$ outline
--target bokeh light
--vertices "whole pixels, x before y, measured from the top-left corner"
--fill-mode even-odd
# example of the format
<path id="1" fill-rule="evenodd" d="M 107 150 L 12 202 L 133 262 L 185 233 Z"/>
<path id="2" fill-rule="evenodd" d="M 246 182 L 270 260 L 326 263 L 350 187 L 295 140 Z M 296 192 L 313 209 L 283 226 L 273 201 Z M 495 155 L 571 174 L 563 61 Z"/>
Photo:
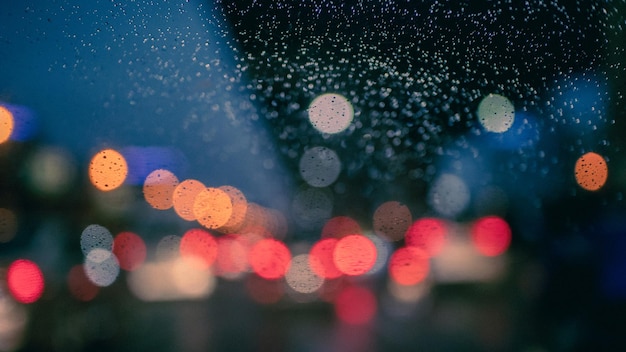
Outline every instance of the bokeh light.
<path id="1" fill-rule="evenodd" d="M 452 218 L 458 215 L 465 210 L 469 203 L 470 199 L 470 192 L 464 181 L 458 176 L 451 174 L 442 174 L 434 181 L 429 191 L 428 198 L 430 206 L 441 215 Z"/>
<path id="2" fill-rule="evenodd" d="M 121 232 L 114 238 L 113 249 L 113 253 L 118 259 L 120 268 L 127 271 L 131 271 L 136 269 L 145 262 L 147 254 L 147 249 L 144 241 L 140 236 L 132 232 Z"/>
<path id="3" fill-rule="evenodd" d="M 5 243 L 11 241 L 15 236 L 17 232 L 18 227 L 17 216 L 12 210 L 4 208 L 0 208 L 0 243 Z"/>
<path id="4" fill-rule="evenodd" d="M 325 147 L 317 146 L 306 150 L 301 156 L 299 164 L 299 171 L 301 176 L 310 186 L 317 187 L 325 187 L 330 185 L 336 181 L 341 171 L 342 165 L 338 155 L 331 149 Z"/>
<path id="5" fill-rule="evenodd" d="M 599 154 L 592 152 L 588 152 L 578 158 L 575 164 L 575 179 L 579 186 L 588 191 L 597 191 L 605 185 L 608 177 L 608 167 L 604 158 Z"/>
<path id="6" fill-rule="evenodd" d="M 98 248 L 104 249 L 110 252 L 113 248 L 113 244 L 114 240 L 112 235 L 108 229 L 100 225 L 93 224 L 86 227 L 81 234 L 80 245 L 81 245 L 81 249 L 84 255 L 88 255 L 91 250 Z"/>
<path id="7" fill-rule="evenodd" d="M 479 219 L 474 222 L 471 228 L 471 236 L 473 244 L 480 253 L 486 256 L 497 256 L 503 254 L 508 248 L 511 242 L 511 230 L 507 222 L 502 218 L 495 216 L 487 216 Z"/>
<path id="8" fill-rule="evenodd" d="M 409 246 L 423 249 L 431 256 L 436 256 L 442 249 L 446 242 L 447 226 L 444 221 L 436 218 L 424 218 L 416 220 L 407 231 L 405 241 L 406 246 Z"/>
<path id="9" fill-rule="evenodd" d="M 290 250 L 281 242 L 274 239 L 267 238 L 258 241 L 251 249 L 249 253 L 249 263 L 255 273 L 261 277 L 268 279 L 277 279 L 284 276 L 288 269 L 291 258 Z"/>
<path id="10" fill-rule="evenodd" d="M 216 275 L 229 279 L 237 279 L 248 270 L 248 258 L 249 247 L 245 239 L 238 235 L 232 234 L 228 234 L 223 236 L 217 237 L 217 255 L 215 265 L 215 269 Z"/>
<path id="11" fill-rule="evenodd" d="M 180 254 L 182 258 L 196 258 L 196 264 L 205 269 L 213 265 L 216 259 L 218 247 L 215 238 L 208 232 L 202 229 L 189 229 L 183 236 L 180 242 Z"/>
<path id="12" fill-rule="evenodd" d="M 373 267 L 376 261 L 377 255 L 376 245 L 366 236 L 354 234 L 346 236 L 340 239 L 335 246 L 333 254 L 333 259 L 336 267 L 343 273 L 347 275 L 353 276 L 365 274 Z"/>
<path id="13" fill-rule="evenodd" d="M 93 300 L 97 295 L 100 289 L 99 286 L 95 285 L 87 276 L 84 269 L 84 265 L 74 265 L 70 270 L 67 277 L 67 281 L 68 289 L 71 295 L 77 300 L 85 302 Z"/>
<path id="14" fill-rule="evenodd" d="M 171 267 L 171 271 L 172 283 L 181 296 L 188 298 L 204 298 L 210 295 L 214 290 L 216 285 L 216 281 L 214 276 L 206 265 L 206 259 L 196 256 L 184 256 L 175 260 Z"/>
<path id="15" fill-rule="evenodd" d="M 143 185 L 143 191 L 145 200 L 155 209 L 164 210 L 171 208 L 173 205 L 173 197 L 174 191 L 179 184 L 179 180 L 171 171 L 164 169 L 158 169 L 151 172 L 146 178 Z"/>
<path id="16" fill-rule="evenodd" d="M 308 114 L 309 120 L 313 127 L 323 133 L 334 134 L 344 131 L 350 124 L 354 117 L 354 111 L 351 103 L 342 95 L 334 93 L 326 93 L 315 98 L 311 103 L 308 109 Z"/>
<path id="17" fill-rule="evenodd" d="M 490 132 L 501 133 L 507 131 L 513 124 L 515 116 L 515 110 L 513 105 L 510 100 L 503 96 L 496 94 L 489 94 L 482 99 L 478 107 L 477 114 L 480 122 L 485 129 Z"/>
<path id="18" fill-rule="evenodd" d="M 389 270 L 390 278 L 399 284 L 408 286 L 417 284 L 423 281 L 428 275 L 430 266 L 429 263 L 429 254 L 423 250 L 416 247 L 403 247 L 396 250 L 391 256 L 389 262 Z"/>
<path id="19" fill-rule="evenodd" d="M 310 265 L 309 254 L 300 254 L 292 258 L 285 276 L 286 283 L 294 290 L 299 293 L 312 293 L 318 290 L 324 282 L 324 279 L 313 271 Z"/>
<path id="20" fill-rule="evenodd" d="M 3 106 L 0 106 L 0 144 L 6 142 L 10 137 L 13 131 L 14 127 L 14 118 L 12 113 L 8 109 Z"/>
<path id="21" fill-rule="evenodd" d="M 44 277 L 38 265 L 30 260 L 24 259 L 18 259 L 11 263 L 7 271 L 7 283 L 9 291 L 16 301 L 26 304 L 34 303 L 42 296 L 44 289 Z"/>
<path id="22" fill-rule="evenodd" d="M 492 282 L 503 277 L 507 271 L 507 267 L 506 256 L 502 255 L 498 256 L 486 256 L 477 251 L 476 246 L 466 232 L 466 227 L 458 225 L 447 238 L 446 244 L 439 254 L 431 259 L 431 273 L 434 280 L 440 283 L 453 283 Z"/>
<path id="23" fill-rule="evenodd" d="M 100 287 L 105 287 L 110 285 L 116 280 L 120 270 L 119 263 L 115 255 L 108 250 L 101 248 L 95 248 L 88 253 L 84 262 L 84 269 L 87 276 L 91 282 Z"/>
<path id="24" fill-rule="evenodd" d="M 391 241 L 398 241 L 403 238 L 412 221 L 412 216 L 408 207 L 400 202 L 394 201 L 389 201 L 380 205 L 375 211 L 373 217 L 373 224 L 374 232 L 379 236 Z"/>
<path id="25" fill-rule="evenodd" d="M 348 235 L 357 234 L 362 234 L 362 229 L 358 222 L 352 218 L 347 216 L 338 216 L 330 219 L 325 223 L 323 229 L 322 227 L 321 236 L 323 238 L 340 238 L 344 237 Z"/>
<path id="26" fill-rule="evenodd" d="M 89 167 L 89 178 L 94 187 L 102 191 L 111 191 L 121 186 L 124 182 L 128 173 L 128 167 L 125 159 L 122 154 L 112 149 L 105 149 L 93 155 Z"/>
<path id="27" fill-rule="evenodd" d="M 248 207 L 248 202 L 244 194 L 238 188 L 231 186 L 227 185 L 218 187 L 222 191 L 226 193 L 230 198 L 232 209 L 231 214 L 227 222 L 218 229 L 220 232 L 227 233 L 233 233 L 239 230 L 243 224 L 245 220 Z"/>
<path id="28" fill-rule="evenodd" d="M 193 213 L 198 222 L 205 227 L 211 229 L 215 229 L 224 226 L 230 218 L 232 213 L 232 204 L 230 196 L 225 192 L 218 188 L 209 187 L 203 190 L 196 195 L 193 206 Z"/>
<path id="29" fill-rule="evenodd" d="M 366 324 L 372 321 L 377 311 L 377 304 L 375 296 L 369 289 L 358 286 L 349 286 L 344 288 L 338 293 L 334 303 L 335 312 L 340 321 L 352 325 L 361 325 Z"/>
<path id="30" fill-rule="evenodd" d="M 175 189 L 173 195 L 173 204 L 175 212 L 183 219 L 189 221 L 197 220 L 193 211 L 196 196 L 201 192 L 206 189 L 205 185 L 200 181 L 192 179 L 187 179 L 178 184 Z"/>
<path id="31" fill-rule="evenodd" d="M 131 292 L 140 300 L 149 302 L 191 300 L 197 300 L 207 298 L 214 291 L 216 284 L 216 279 L 209 270 L 200 268 L 193 258 L 175 258 L 154 263 L 149 262 L 143 265 L 136 270 L 129 273 L 127 280 L 128 286 Z"/>
<path id="32" fill-rule="evenodd" d="M 323 278 L 332 279 L 342 276 L 342 272 L 337 268 L 334 262 L 334 250 L 338 240 L 335 238 L 324 238 L 314 244 L 310 250 L 309 259 L 309 265 L 315 274 Z"/>
<path id="33" fill-rule="evenodd" d="M 31 190 L 38 194 L 48 196 L 56 196 L 65 193 L 71 189 L 76 176 L 76 165 L 75 161 L 71 155 L 61 148 L 50 147 L 46 147 L 38 150 L 31 156 L 27 163 L 27 180 Z"/>
<path id="34" fill-rule="evenodd" d="M 243 222 L 235 232 L 239 234 L 256 234 L 265 237 L 283 238 L 286 233 L 286 221 L 283 216 L 279 216 L 277 212 L 250 201 L 247 206 L 245 217 Z"/>

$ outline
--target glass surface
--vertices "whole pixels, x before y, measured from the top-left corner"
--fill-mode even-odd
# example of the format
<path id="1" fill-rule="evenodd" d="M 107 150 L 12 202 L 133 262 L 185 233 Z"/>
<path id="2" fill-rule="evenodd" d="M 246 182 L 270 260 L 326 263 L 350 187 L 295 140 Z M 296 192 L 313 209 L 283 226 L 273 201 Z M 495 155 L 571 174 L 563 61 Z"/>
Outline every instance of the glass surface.
<path id="1" fill-rule="evenodd" d="M 525 351 L 620 350 L 626 347 L 626 205 L 625 119 L 626 59 L 626 1 L 394 1 L 276 0 L 207 1 L 25 0 L 0 4 L 0 351 L 382 351 L 405 350 L 452 351 Z"/>

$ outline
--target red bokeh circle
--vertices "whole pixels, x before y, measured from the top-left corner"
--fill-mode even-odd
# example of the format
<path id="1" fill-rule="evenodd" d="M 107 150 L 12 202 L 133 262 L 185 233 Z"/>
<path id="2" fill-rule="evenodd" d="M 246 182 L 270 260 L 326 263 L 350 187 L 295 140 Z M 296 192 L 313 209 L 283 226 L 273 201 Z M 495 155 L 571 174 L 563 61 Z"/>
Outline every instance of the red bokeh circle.
<path id="1" fill-rule="evenodd" d="M 503 254 L 508 248 L 511 242 L 511 230 L 507 222 L 502 218 L 495 216 L 486 216 L 475 221 L 471 228 L 471 235 L 472 241 L 476 249 L 482 254 L 486 256 L 497 256 Z"/>
<path id="2" fill-rule="evenodd" d="M 44 290 L 44 277 L 40 269 L 37 264 L 29 260 L 23 259 L 18 259 L 9 266 L 7 273 L 7 282 L 10 293 L 18 302 L 27 304 L 36 302 L 41 296 Z"/>

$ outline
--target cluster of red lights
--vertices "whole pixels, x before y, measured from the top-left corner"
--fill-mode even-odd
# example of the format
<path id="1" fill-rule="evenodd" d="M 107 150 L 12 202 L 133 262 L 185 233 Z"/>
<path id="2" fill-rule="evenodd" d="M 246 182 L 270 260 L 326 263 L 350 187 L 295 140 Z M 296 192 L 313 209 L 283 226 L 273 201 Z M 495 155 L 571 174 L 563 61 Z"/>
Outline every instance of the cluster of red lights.
<path id="1" fill-rule="evenodd" d="M 292 264 L 292 253 L 285 243 L 273 237 L 267 230 L 260 235 L 252 233 L 216 235 L 203 228 L 194 228 L 185 232 L 180 239 L 178 254 L 183 258 L 192 258 L 199 269 L 209 269 L 218 276 L 228 279 L 240 278 L 242 274 L 251 272 L 256 275 L 246 275 L 246 286 L 252 298 L 261 303 L 274 303 L 280 300 L 285 292 L 284 279 Z M 362 234 L 359 224 L 348 216 L 331 218 L 323 228 L 320 239 L 312 244 L 307 254 L 309 267 L 313 273 L 324 280 L 324 284 L 316 293 L 320 299 L 334 302 L 337 317 L 348 324 L 361 324 L 370 321 L 375 314 L 376 302 L 374 293 L 368 288 L 357 284 L 352 278 L 364 275 L 372 270 L 379 254 L 375 243 L 367 236 Z M 431 258 L 438 256 L 446 245 L 449 228 L 446 221 L 436 218 L 421 218 L 411 223 L 406 230 L 401 246 L 394 250 L 388 259 L 387 268 L 390 280 L 401 286 L 416 286 L 429 277 Z M 511 241 L 511 231 L 507 222 L 498 216 L 487 216 L 478 219 L 469 225 L 469 237 L 477 253 L 486 256 L 498 256 L 506 251 Z M 9 266 L 6 278 L 9 292 L 20 303 L 33 303 L 42 296 L 44 288 L 44 280 L 42 272 L 34 262 L 24 259 L 18 259 Z M 126 271 L 133 271 L 141 267 L 146 260 L 147 250 L 145 243 L 139 235 L 125 231 L 115 236 L 112 253 L 116 256 L 120 268 Z M 89 280 L 81 265 L 73 266 L 67 276 L 68 289 L 75 298 L 82 301 L 89 301 L 95 298 L 100 288 Z"/>
<path id="2" fill-rule="evenodd" d="M 189 221 L 197 221 L 201 227 L 189 229 L 182 235 L 176 249 L 176 256 L 191 260 L 198 269 L 228 280 L 246 278 L 246 286 L 252 298 L 261 303 L 275 303 L 284 295 L 287 282 L 302 286 L 297 277 L 289 278 L 290 270 L 295 271 L 294 260 L 309 266 L 305 268 L 321 282 L 319 286 L 308 287 L 301 292 L 315 293 L 317 297 L 334 303 L 337 316 L 346 323 L 361 324 L 371 320 L 376 310 L 376 299 L 372 291 L 353 279 L 372 272 L 377 262 L 385 261 L 389 279 L 395 284 L 402 286 L 417 286 L 430 276 L 432 258 L 439 256 L 445 248 L 450 231 L 450 223 L 442 219 L 431 217 L 421 218 L 414 221 L 408 208 L 399 202 L 386 202 L 377 209 L 373 217 L 373 232 L 384 241 L 398 244 L 392 253 L 382 253 L 371 236 L 366 235 L 357 221 L 347 216 L 339 216 L 329 219 L 322 228 L 319 240 L 313 243 L 305 254 L 293 257 L 290 248 L 281 240 L 287 233 L 285 216 L 278 212 L 247 201 L 242 192 L 232 186 L 208 187 L 199 181 L 190 179 L 181 181 L 168 170 L 159 169 L 149 174 L 143 185 L 144 199 L 155 211 L 173 209 L 180 218 Z M 511 231 L 507 222 L 498 216 L 488 216 L 477 219 L 469 227 L 469 237 L 477 255 L 499 256 L 507 250 L 511 241 Z M 7 273 L 7 284 L 12 295 L 18 302 L 29 303 L 36 302 L 43 293 L 44 283 L 43 274 L 35 263 L 20 258 L 11 265 Z M 112 150 L 105 150 L 95 156 L 90 166 L 90 175 L 94 184 L 104 191 L 110 190 L 122 183 L 127 171 L 123 158 Z M 115 236 L 111 250 L 121 270 L 132 272 L 140 268 L 147 260 L 147 246 L 139 235 L 126 231 Z M 77 265 L 68 272 L 67 283 L 70 292 L 77 300 L 90 301 L 96 297 L 101 287 L 92 282 L 82 266 Z M 124 172 L 109 172 L 111 162 Z"/>

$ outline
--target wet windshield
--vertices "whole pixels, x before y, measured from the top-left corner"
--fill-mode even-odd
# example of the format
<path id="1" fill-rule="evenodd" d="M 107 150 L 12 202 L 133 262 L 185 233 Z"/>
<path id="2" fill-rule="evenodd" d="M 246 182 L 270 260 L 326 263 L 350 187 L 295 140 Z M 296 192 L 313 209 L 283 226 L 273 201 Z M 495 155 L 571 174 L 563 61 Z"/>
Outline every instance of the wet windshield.
<path id="1" fill-rule="evenodd" d="M 626 293 L 625 231 L 624 94 L 626 87 L 626 3 L 622 1 L 425 1 L 245 0 L 232 2 L 191 0 L 159 1 L 51 1 L 14 1 L 0 7 L 0 351 L 71 350 L 239 351 L 256 350 L 316 351 L 459 350 L 606 350 L 626 343 L 623 333 Z"/>

